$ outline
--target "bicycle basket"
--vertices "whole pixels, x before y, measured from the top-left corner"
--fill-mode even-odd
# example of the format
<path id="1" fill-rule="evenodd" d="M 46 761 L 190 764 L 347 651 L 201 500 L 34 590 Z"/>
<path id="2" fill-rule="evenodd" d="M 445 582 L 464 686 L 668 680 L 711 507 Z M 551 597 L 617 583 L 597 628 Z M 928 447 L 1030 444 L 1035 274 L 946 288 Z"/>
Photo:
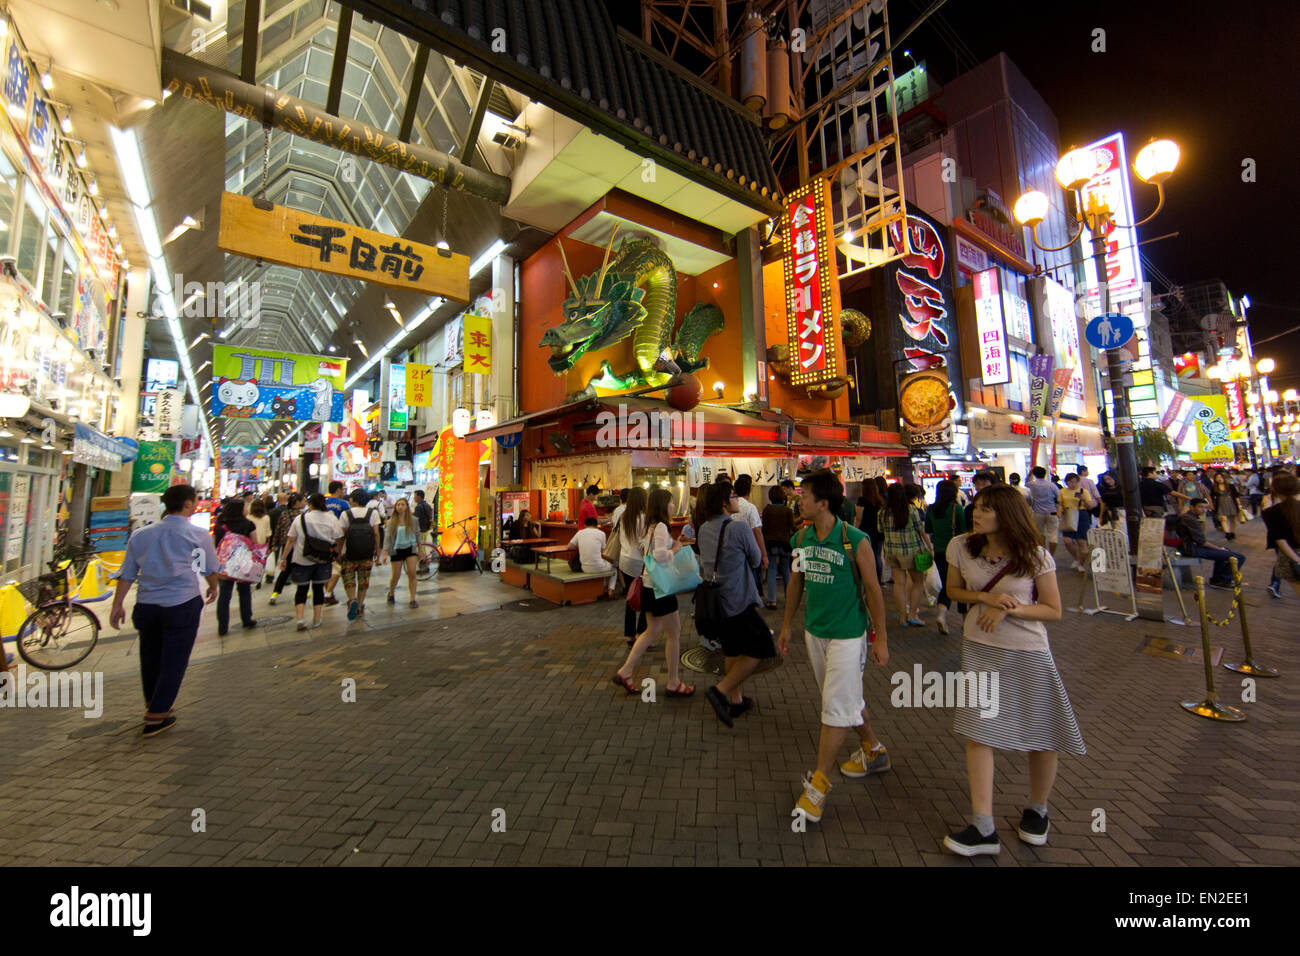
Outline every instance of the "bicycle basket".
<path id="1" fill-rule="evenodd" d="M 42 599 L 47 600 L 62 600 L 66 597 L 68 582 L 65 574 L 56 572 L 41 575 L 30 580 L 19 583 L 17 587 L 26 602 L 34 606 L 42 603 Z"/>

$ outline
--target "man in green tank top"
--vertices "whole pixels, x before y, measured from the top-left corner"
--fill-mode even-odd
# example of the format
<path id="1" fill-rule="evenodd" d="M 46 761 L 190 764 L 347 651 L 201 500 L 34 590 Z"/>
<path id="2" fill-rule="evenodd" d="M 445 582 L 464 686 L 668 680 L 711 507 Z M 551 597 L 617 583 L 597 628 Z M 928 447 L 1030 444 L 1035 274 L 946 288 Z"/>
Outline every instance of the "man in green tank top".
<path id="1" fill-rule="evenodd" d="M 882 668 L 888 662 L 885 603 L 875 571 L 875 558 L 868 537 L 839 518 L 844 488 L 831 472 L 819 472 L 803 480 L 799 509 L 806 525 L 791 538 L 794 558 L 783 625 L 777 644 L 782 654 L 788 654 L 793 619 L 806 586 L 809 597 L 804 615 L 805 642 L 821 694 L 821 727 L 816 770 L 805 778 L 803 794 L 795 809 L 811 822 L 819 822 L 830 785 L 829 776 L 850 727 L 854 728 L 862 743 L 858 749 L 839 769 L 844 777 L 863 777 L 890 769 L 890 756 L 873 731 L 863 697 L 863 673 L 868 652 L 868 633 L 874 628 L 874 642 L 869 646 L 872 659 Z"/>

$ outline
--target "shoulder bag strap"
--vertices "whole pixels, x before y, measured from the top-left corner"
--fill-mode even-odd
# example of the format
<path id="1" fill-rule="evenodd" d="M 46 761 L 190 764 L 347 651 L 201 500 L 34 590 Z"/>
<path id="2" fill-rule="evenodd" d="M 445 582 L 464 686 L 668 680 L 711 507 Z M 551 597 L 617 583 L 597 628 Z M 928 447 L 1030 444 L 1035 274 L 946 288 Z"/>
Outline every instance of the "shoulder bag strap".
<path id="1" fill-rule="evenodd" d="M 852 572 L 855 584 L 855 590 L 857 594 L 860 606 L 864 612 L 868 611 L 866 603 L 863 584 L 860 570 L 856 562 L 856 555 L 847 535 L 847 530 L 841 520 L 841 543 Z"/>
<path id="2" fill-rule="evenodd" d="M 1010 569 L 1010 562 L 1009 558 L 1002 568 L 987 582 L 985 586 L 980 589 L 981 592 L 991 592 L 992 588 L 1007 574 Z"/>
<path id="3" fill-rule="evenodd" d="M 716 583 L 721 551 L 725 536 L 727 527 L 732 521 L 728 517 L 723 523 L 719 531 L 718 541 L 715 551 L 715 557 L 713 573 L 711 577 L 711 583 Z"/>

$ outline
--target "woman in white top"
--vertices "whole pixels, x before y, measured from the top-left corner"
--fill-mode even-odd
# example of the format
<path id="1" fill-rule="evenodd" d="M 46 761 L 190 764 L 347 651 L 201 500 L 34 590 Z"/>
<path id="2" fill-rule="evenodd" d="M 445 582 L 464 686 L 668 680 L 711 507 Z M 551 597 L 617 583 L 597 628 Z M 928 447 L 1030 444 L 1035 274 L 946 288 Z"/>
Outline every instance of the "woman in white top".
<path id="1" fill-rule="evenodd" d="M 618 569 L 625 591 L 630 587 L 633 580 L 642 574 L 644 566 L 641 543 L 646 531 L 646 513 L 647 494 L 643 488 L 631 488 L 622 512 L 612 531 L 620 535 Z M 630 605 L 625 605 L 624 632 L 627 645 L 632 648 L 638 638 L 646 632 L 647 625 L 645 611 L 633 611 Z"/>
<path id="2" fill-rule="evenodd" d="M 646 614 L 647 628 L 635 641 L 623 665 L 611 680 L 631 694 L 641 694 L 641 688 L 630 678 L 644 653 L 661 633 L 665 635 L 665 650 L 669 674 L 666 695 L 677 697 L 691 696 L 696 688 L 681 681 L 679 675 L 680 623 L 676 595 L 656 596 L 648 572 L 642 570 L 642 608 Z M 673 542 L 669 528 L 672 494 L 662 486 L 649 494 L 645 534 L 640 543 L 640 554 L 653 553 L 655 560 L 664 565 L 671 563 L 674 555 L 682 546 L 681 542 Z M 629 507 L 623 518 L 633 509 L 629 495 Z"/>
<path id="3" fill-rule="evenodd" d="M 1009 485 L 994 485 L 980 491 L 975 500 L 971 533 L 952 538 L 947 550 L 949 566 L 947 589 L 952 599 L 969 605 L 963 627 L 962 668 L 977 699 L 957 708 L 953 730 L 966 739 L 966 761 L 972 807 L 971 827 L 945 838 L 944 847 L 962 856 L 999 853 L 1000 847 L 993 821 L 994 749 L 1029 751 L 1030 805 L 1024 811 L 1018 831 L 1021 840 L 1032 845 L 1045 845 L 1049 829 L 1047 804 L 1057 771 L 1058 751 L 1081 755 L 1086 751 L 1074 714 L 1049 648 L 1045 622 L 1059 620 L 1063 611 L 1053 562 L 1025 499 Z"/>
<path id="4" fill-rule="evenodd" d="M 315 538 L 319 548 L 331 547 L 336 549 L 343 533 L 337 518 L 326 509 L 326 498 L 317 492 L 308 498 L 308 510 L 293 520 L 288 529 L 284 554 L 281 563 L 282 571 L 292 565 L 291 579 L 297 586 L 295 601 L 296 626 L 298 630 L 307 630 L 304 613 L 309 586 L 313 597 L 313 627 L 320 627 L 325 599 L 325 582 L 329 579 L 333 565 L 332 559 L 323 555 L 317 559 L 306 554 L 305 546 L 307 537 Z"/>

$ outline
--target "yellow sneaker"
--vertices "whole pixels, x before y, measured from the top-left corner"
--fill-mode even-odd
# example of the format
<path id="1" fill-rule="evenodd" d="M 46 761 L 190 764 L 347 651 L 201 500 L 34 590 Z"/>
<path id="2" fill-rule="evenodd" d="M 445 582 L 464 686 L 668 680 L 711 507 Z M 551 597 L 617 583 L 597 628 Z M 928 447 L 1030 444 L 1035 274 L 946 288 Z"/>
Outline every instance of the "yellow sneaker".
<path id="1" fill-rule="evenodd" d="M 840 766 L 840 771 L 845 777 L 860 778 L 872 774 L 888 771 L 891 767 L 891 762 L 885 746 L 881 745 L 879 749 L 867 753 L 865 747 L 860 747 L 851 758 Z"/>
<path id="2" fill-rule="evenodd" d="M 810 822 L 819 822 L 822 815 L 825 799 L 831 788 L 829 780 L 819 771 L 815 771 L 803 779 L 804 793 L 797 802 L 795 809 L 803 814 Z"/>

